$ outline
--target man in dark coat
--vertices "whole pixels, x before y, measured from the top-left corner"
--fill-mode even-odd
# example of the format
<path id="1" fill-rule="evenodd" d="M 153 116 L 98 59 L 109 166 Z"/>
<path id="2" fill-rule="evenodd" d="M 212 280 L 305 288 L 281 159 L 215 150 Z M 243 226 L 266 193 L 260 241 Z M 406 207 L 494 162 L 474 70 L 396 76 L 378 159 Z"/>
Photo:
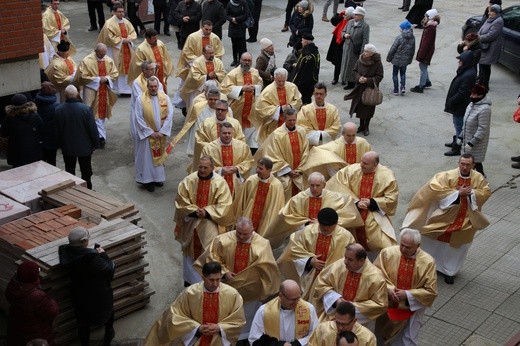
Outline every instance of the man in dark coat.
<path id="1" fill-rule="evenodd" d="M 260 41 L 261 51 L 257 58 L 255 67 L 258 71 L 263 81 L 263 88 L 272 83 L 273 79 L 273 73 L 276 68 L 275 56 L 273 43 L 270 39 L 266 38 L 262 38 Z"/>
<path id="2" fill-rule="evenodd" d="M 259 28 L 259 23 L 261 12 L 262 4 L 262 0 L 254 0 L 254 6 L 252 12 L 252 18 L 253 16 L 254 23 L 253 27 L 249 28 L 248 27 L 249 37 L 246 42 L 254 43 L 252 42 L 257 42 L 257 36 Z"/>
<path id="3" fill-rule="evenodd" d="M 34 102 L 30 102 L 24 94 L 15 94 L 11 100 L 11 104 L 5 107 L 6 116 L 0 127 L 0 137 L 7 138 L 7 163 L 13 167 L 17 167 L 41 160 L 42 158 L 42 134 L 43 122 L 40 116 L 37 112 L 37 108 Z"/>
<path id="4" fill-rule="evenodd" d="M 179 25 L 180 45 L 183 48 L 187 37 L 192 33 L 200 29 L 200 23 L 202 16 L 201 6 L 195 1 L 191 0 L 186 0 L 179 2 L 173 14 L 173 18 L 175 23 Z"/>
<path id="5" fill-rule="evenodd" d="M 212 22 L 213 24 L 212 32 L 215 33 L 222 41 L 222 27 L 226 21 L 226 9 L 219 0 L 208 0 L 203 2 L 202 7 L 202 22 L 208 20 Z"/>
<path id="6" fill-rule="evenodd" d="M 56 122 L 58 130 L 58 142 L 61 147 L 66 171 L 71 174 L 75 175 L 76 160 L 79 164 L 81 173 L 81 178 L 87 182 L 87 187 L 92 190 L 92 185 L 91 178 L 92 174 L 91 156 L 94 150 L 100 147 L 99 135 L 91 109 L 80 100 L 78 91 L 73 85 L 69 85 L 65 90 L 65 103 L 60 105 L 56 109 Z"/>
<path id="7" fill-rule="evenodd" d="M 57 302 L 46 293 L 39 288 L 39 266 L 34 262 L 28 261 L 22 263 L 18 268 L 16 273 L 7 286 L 5 294 L 9 304 L 7 334 L 7 345 L 14 346 L 24 346 L 30 341 L 34 339 L 42 339 L 47 341 L 49 345 L 54 345 L 54 334 L 52 326 L 53 321 L 58 314 L 59 310 Z"/>
<path id="8" fill-rule="evenodd" d="M 113 327 L 114 318 L 113 301 L 113 294 L 111 283 L 114 276 L 115 268 L 113 261 L 109 259 L 103 248 L 97 245 L 93 248 L 88 248 L 89 242 L 89 231 L 82 227 L 75 227 L 68 235 L 69 244 L 61 245 L 59 249 L 60 264 L 66 268 L 70 277 L 70 290 L 72 302 L 78 324 L 78 335 L 82 346 L 89 346 L 90 328 L 105 325 L 105 331 L 103 345 L 109 345 L 115 334 Z"/>
<path id="9" fill-rule="evenodd" d="M 304 34 L 302 40 L 302 50 L 300 55 L 297 60 L 293 77 L 290 81 L 296 84 L 302 96 L 302 100 L 303 104 L 307 104 L 311 103 L 311 99 L 315 84 L 319 82 L 320 58 L 318 47 L 313 43 L 314 37 L 310 34 Z"/>
<path id="10" fill-rule="evenodd" d="M 169 25 L 169 21 L 168 21 L 170 9 L 169 4 L 169 0 L 153 0 L 154 16 L 154 28 L 159 35 L 160 31 L 161 21 L 164 20 L 164 31 L 163 31 L 166 36 L 170 36 Z"/>
<path id="11" fill-rule="evenodd" d="M 35 102 L 39 113 L 43 121 L 42 137 L 43 155 L 43 160 L 51 165 L 56 166 L 56 158 L 58 146 L 56 122 L 55 121 L 55 110 L 58 105 L 56 94 L 56 90 L 52 83 L 47 81 L 42 83 L 41 91 L 35 96 Z"/>
<path id="12" fill-rule="evenodd" d="M 451 82 L 446 99 L 444 111 L 453 115 L 453 124 L 455 128 L 455 134 L 452 143 L 446 143 L 446 146 L 451 146 L 451 150 L 443 154 L 446 156 L 459 156 L 461 147 L 457 142 L 457 140 L 461 135 L 463 125 L 463 121 L 466 109 L 471 100 L 470 99 L 471 91 L 476 81 L 476 72 L 473 66 L 473 53 L 470 51 L 466 51 L 457 57 L 459 60 L 459 64 L 455 78 Z"/>

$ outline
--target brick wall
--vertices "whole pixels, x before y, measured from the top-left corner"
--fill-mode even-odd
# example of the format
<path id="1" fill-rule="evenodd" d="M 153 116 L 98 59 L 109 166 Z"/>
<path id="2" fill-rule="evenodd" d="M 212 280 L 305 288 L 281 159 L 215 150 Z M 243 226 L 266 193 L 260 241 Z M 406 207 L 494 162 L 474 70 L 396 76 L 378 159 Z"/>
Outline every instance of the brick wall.
<path id="1" fill-rule="evenodd" d="M 41 17 L 41 0 L 2 0 L 0 6 L 0 63 L 9 61 L 24 60 L 28 58 L 32 58 L 43 50 L 43 35 Z"/>

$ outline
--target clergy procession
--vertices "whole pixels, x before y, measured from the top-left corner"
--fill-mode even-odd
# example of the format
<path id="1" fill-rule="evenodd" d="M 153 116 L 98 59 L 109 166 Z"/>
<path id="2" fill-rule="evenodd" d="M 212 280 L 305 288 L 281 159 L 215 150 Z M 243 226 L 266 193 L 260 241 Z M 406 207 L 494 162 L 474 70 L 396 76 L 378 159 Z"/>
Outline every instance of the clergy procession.
<path id="1" fill-rule="evenodd" d="M 401 225 L 396 223 L 401 187 L 412 183 L 393 171 L 400 162 L 390 162 L 386 156 L 390 146 L 369 143 L 369 124 L 377 107 L 365 92 L 378 87 L 383 77 L 380 52 L 368 41 L 369 31 L 362 2 L 344 1 L 358 6 L 340 19 L 347 21 L 339 33 L 344 54 L 341 75 L 350 76 L 343 81 L 346 102 L 333 104 L 330 96 L 339 92 L 322 79 L 300 77 L 319 75 L 320 61 L 315 43 L 326 39 L 313 34 L 312 12 L 317 2 L 288 0 L 291 17 L 282 30 L 290 30 L 294 58 L 275 60 L 275 48 L 282 43 L 264 37 L 257 45 L 255 36 L 245 41 L 246 29 L 263 34 L 259 22 L 262 1 L 231 0 L 223 5 L 235 59 L 230 69 L 223 61 L 228 55 L 221 37 L 212 31 L 220 13 L 211 7 L 220 0 L 191 0 L 169 1 L 163 20 L 177 35 L 177 42 L 166 32 L 159 40 L 159 30 L 140 28 L 126 18 L 125 2 L 111 1 L 112 16 L 99 27 L 99 34 L 88 55 L 79 60 L 69 29 L 73 25 L 59 9 L 59 0 L 52 0 L 42 13 L 43 30 L 52 52 L 41 67 L 47 80 L 54 86 L 58 104 L 81 102 L 87 106 L 94 138 L 91 152 L 80 171 L 93 173 L 90 158 L 94 150 L 121 145 L 108 119 L 125 116 L 129 119 L 128 135 L 132 144 L 134 181 L 151 205 L 170 203 L 174 212 L 168 232 L 172 232 L 182 257 L 169 263 L 183 273 L 174 283 L 161 284 L 185 288 L 166 306 L 144 336 L 144 345 L 332 346 L 337 345 L 417 345 L 426 314 L 438 295 L 437 279 L 453 286 L 478 231 L 491 224 L 481 210 L 492 193 L 485 174 L 474 169 L 480 163 L 467 146 L 451 169 L 427 172 L 431 179 L 415 189 Z M 185 158 L 175 196 L 160 199 L 168 183 L 169 163 L 179 166 L 181 154 Z M 129 97 L 130 114 L 116 114 L 114 105 Z M 468 110 L 479 100 L 467 97 Z M 309 44 L 314 47 L 311 61 L 307 52 Z M 336 44 L 338 30 L 334 28 L 332 44 Z M 78 88 L 71 97 L 71 86 Z M 357 123 L 349 119 L 356 113 Z"/>

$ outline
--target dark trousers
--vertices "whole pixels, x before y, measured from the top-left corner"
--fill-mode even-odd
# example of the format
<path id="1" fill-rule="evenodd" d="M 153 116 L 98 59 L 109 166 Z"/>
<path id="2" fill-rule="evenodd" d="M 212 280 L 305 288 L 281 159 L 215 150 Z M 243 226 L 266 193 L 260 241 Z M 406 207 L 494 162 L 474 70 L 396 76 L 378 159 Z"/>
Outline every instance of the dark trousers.
<path id="1" fill-rule="evenodd" d="M 253 28 L 248 28 L 249 38 L 249 39 L 253 40 L 257 40 L 257 36 L 259 28 L 259 23 L 262 5 L 262 0 L 256 0 L 258 1 L 254 1 L 255 7 L 252 16 L 254 20 L 254 24 Z"/>
<path id="2" fill-rule="evenodd" d="M 489 83 L 491 71 L 491 65 L 483 64 L 479 64 L 479 68 L 478 83 L 484 86 L 488 89 L 489 89 Z"/>
<path id="3" fill-rule="evenodd" d="M 341 60 L 338 64 L 334 64 L 334 75 L 333 80 L 338 82 L 340 74 L 341 70 Z"/>
<path id="4" fill-rule="evenodd" d="M 139 7 L 134 3 L 128 2 L 127 5 L 128 16 L 130 21 L 135 29 L 136 33 L 139 33 L 139 29 L 144 30 L 145 30 L 145 27 L 138 15 L 138 9 Z"/>
<path id="5" fill-rule="evenodd" d="M 76 161 L 79 163 L 81 174 L 81 178 L 86 181 L 88 189 L 92 189 L 92 185 L 91 178 L 93 174 L 92 169 L 91 160 L 91 156 L 80 157 L 72 156 L 67 156 L 63 155 L 65 165 L 65 169 L 69 174 L 75 175 Z"/>
<path id="6" fill-rule="evenodd" d="M 43 149 L 43 161 L 54 166 L 56 166 L 56 160 L 57 150 L 55 149 Z"/>
<path id="7" fill-rule="evenodd" d="M 90 21 L 90 26 L 96 28 L 98 27 L 100 30 L 104 25 L 105 21 L 103 5 L 103 2 L 93 1 L 87 1 L 89 17 Z M 98 19 L 98 23 L 99 25 L 96 24 L 96 11 L 97 13 Z"/>
<path id="8" fill-rule="evenodd" d="M 298 2 L 298 0 L 288 0 L 286 8 L 286 16 L 284 25 L 287 26 L 289 26 L 290 19 L 295 6 Z"/>
<path id="9" fill-rule="evenodd" d="M 475 167 L 474 169 L 478 172 L 485 176 L 484 170 L 483 168 L 483 164 L 481 163 L 475 163 Z"/>
<path id="10" fill-rule="evenodd" d="M 82 346 L 89 346 L 90 342 L 90 331 L 91 327 L 95 327 L 96 326 L 91 326 L 86 322 L 78 319 L 78 337 Z M 113 311 L 111 315 L 105 324 L 105 334 L 104 339 L 107 340 L 112 332 L 113 328 L 114 318 L 114 314 Z"/>
<path id="11" fill-rule="evenodd" d="M 241 38 L 231 38 L 232 46 L 233 61 L 239 62 L 240 61 L 240 57 L 243 53 L 247 51 L 246 41 L 245 37 Z"/>
<path id="12" fill-rule="evenodd" d="M 154 5 L 154 29 L 158 32 L 156 33 L 160 33 L 161 20 L 161 16 L 163 18 L 164 22 L 164 34 L 169 33 L 169 24 L 168 19 L 170 7 L 166 5 Z"/>

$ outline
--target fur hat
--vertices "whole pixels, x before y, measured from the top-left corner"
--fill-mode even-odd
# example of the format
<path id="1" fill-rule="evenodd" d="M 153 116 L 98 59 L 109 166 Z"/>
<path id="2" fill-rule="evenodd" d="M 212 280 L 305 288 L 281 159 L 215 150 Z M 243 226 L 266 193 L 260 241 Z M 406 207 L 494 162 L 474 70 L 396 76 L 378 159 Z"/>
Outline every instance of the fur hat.
<path id="1" fill-rule="evenodd" d="M 84 241 L 89 239 L 89 233 L 87 229 L 83 227 L 80 226 L 73 229 L 71 231 L 68 236 L 69 244 L 72 246 L 80 246 L 82 245 Z"/>
<path id="2" fill-rule="evenodd" d="M 336 211 L 334 209 L 330 208 L 322 208 L 318 213 L 317 217 L 319 224 L 321 224 L 327 226 L 334 225 L 338 223 L 338 215 Z"/>
<path id="3" fill-rule="evenodd" d="M 27 97 L 23 94 L 16 94 L 12 97 L 11 101 L 12 105 L 16 106 L 20 106 L 26 104 L 28 101 Z"/>
<path id="4" fill-rule="evenodd" d="M 262 50 L 264 50 L 268 48 L 268 47 L 273 45 L 273 43 L 270 39 L 266 38 L 262 38 L 260 41 L 260 43 Z"/>
<path id="5" fill-rule="evenodd" d="M 404 21 L 400 23 L 399 28 L 400 26 L 400 29 L 404 30 L 408 30 L 412 28 L 412 24 L 407 20 L 404 20 Z"/>
<path id="6" fill-rule="evenodd" d="M 364 49 L 364 51 L 372 52 L 373 53 L 377 53 L 377 49 L 376 49 L 375 45 L 368 43 L 369 44 L 365 44 Z"/>
<path id="7" fill-rule="evenodd" d="M 308 9 L 308 2 L 304 0 L 305 1 L 300 1 L 297 5 L 297 7 L 300 7 L 304 9 L 304 10 Z"/>
<path id="8" fill-rule="evenodd" d="M 39 275 L 40 269 L 37 263 L 36 263 L 32 261 L 26 261 L 28 262 L 24 262 L 18 267 L 17 272 L 17 277 L 20 282 L 29 283 L 34 283 L 38 281 L 39 279 Z"/>
<path id="9" fill-rule="evenodd" d="M 363 7 L 359 6 L 358 6 L 354 9 L 353 14 L 355 15 L 357 15 L 355 14 L 364 16 L 366 15 L 366 11 Z"/>

